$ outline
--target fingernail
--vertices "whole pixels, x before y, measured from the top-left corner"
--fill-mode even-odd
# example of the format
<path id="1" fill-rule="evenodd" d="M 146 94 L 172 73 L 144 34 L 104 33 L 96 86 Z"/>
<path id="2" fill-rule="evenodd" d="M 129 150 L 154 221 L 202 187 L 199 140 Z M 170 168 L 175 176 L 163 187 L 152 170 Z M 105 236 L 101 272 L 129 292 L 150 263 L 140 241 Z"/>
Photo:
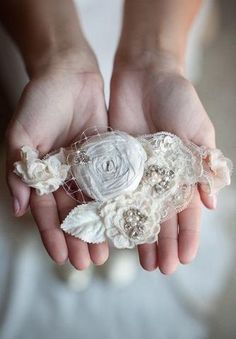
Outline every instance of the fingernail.
<path id="1" fill-rule="evenodd" d="M 13 206 L 14 214 L 17 215 L 19 213 L 20 209 L 20 205 L 18 199 L 14 197 L 13 200 Z"/>
<path id="2" fill-rule="evenodd" d="M 213 195 L 212 200 L 213 209 L 216 209 L 217 205 L 217 199 L 216 195 Z"/>

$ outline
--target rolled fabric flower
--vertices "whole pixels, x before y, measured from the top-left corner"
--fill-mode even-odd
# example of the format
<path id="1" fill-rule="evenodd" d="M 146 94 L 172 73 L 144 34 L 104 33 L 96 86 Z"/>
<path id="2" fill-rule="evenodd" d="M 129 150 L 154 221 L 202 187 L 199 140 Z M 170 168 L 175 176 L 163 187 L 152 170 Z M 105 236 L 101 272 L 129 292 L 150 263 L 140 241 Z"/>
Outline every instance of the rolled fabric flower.
<path id="1" fill-rule="evenodd" d="M 143 176 L 144 166 L 147 156 L 145 151 L 139 141 L 133 137 L 123 132 L 116 131 L 112 132 L 108 132 L 101 135 L 92 137 L 82 145 L 75 156 L 78 160 L 73 161 L 74 164 L 71 168 L 72 173 L 79 186 L 86 195 L 97 201 L 104 201 L 106 200 L 128 192 L 133 192 L 138 186 Z"/>
<path id="2" fill-rule="evenodd" d="M 60 185 L 62 185 L 66 178 L 68 174 L 69 166 L 63 163 L 64 157 L 64 152 L 62 148 L 60 151 L 42 160 L 38 158 L 38 152 L 30 147 L 28 146 L 23 146 L 21 149 L 21 161 L 15 162 L 14 167 L 15 167 L 14 172 L 21 177 L 22 181 L 26 183 L 27 185 L 36 189 L 37 194 L 41 195 L 49 193 L 54 191 L 58 189 Z"/>

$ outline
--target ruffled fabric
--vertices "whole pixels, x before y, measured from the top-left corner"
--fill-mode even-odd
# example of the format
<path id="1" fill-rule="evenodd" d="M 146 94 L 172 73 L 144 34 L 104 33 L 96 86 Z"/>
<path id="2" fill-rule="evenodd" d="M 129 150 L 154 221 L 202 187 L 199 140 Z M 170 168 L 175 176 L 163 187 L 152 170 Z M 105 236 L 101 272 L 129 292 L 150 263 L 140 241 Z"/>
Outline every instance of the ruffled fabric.
<path id="1" fill-rule="evenodd" d="M 67 177 L 69 169 L 68 165 L 62 163 L 63 159 L 65 161 L 63 148 L 57 153 L 49 157 L 42 160 L 38 158 L 38 152 L 35 150 L 27 146 L 23 146 L 21 150 L 21 161 L 19 161 L 14 164 L 15 168 L 14 172 L 21 177 L 22 181 L 26 183 L 29 186 L 36 189 L 37 194 L 41 195 L 56 191 L 63 183 Z"/>
<path id="2" fill-rule="evenodd" d="M 207 194 L 212 195 L 217 193 L 226 186 L 230 185 L 231 181 L 231 176 L 233 168 L 233 165 L 231 160 L 225 157 L 221 151 L 217 149 L 208 149 L 204 160 L 206 167 L 206 172 L 203 178 L 199 178 L 199 182 L 202 182 L 202 188 Z"/>
<path id="3" fill-rule="evenodd" d="M 141 192 L 137 192 L 131 195 L 122 195 L 103 204 L 99 211 L 99 214 L 103 221 L 106 231 L 106 236 L 111 240 L 115 247 L 120 248 L 132 248 L 137 245 L 145 243 L 152 243 L 156 241 L 160 230 L 160 222 L 161 216 L 160 211 L 157 207 L 153 198 Z"/>

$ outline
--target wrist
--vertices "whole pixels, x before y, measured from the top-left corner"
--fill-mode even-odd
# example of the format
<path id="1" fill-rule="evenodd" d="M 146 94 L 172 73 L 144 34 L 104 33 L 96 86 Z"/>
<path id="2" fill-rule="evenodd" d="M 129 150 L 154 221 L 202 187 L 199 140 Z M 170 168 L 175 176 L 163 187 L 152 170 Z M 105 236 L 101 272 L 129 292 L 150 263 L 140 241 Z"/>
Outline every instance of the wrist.
<path id="1" fill-rule="evenodd" d="M 149 64 L 153 62 L 155 63 L 159 59 L 163 59 L 163 56 L 166 56 L 171 64 L 174 64 L 180 68 L 184 68 L 185 59 L 186 41 L 186 37 L 183 35 L 179 36 L 175 35 L 170 38 L 167 33 L 155 33 L 155 31 L 149 31 L 148 29 L 145 31 L 137 31 L 133 30 L 131 34 L 126 34 L 126 32 L 123 32 L 116 55 L 116 60 L 137 64 L 135 63 L 140 60 L 142 62 Z"/>
<path id="2" fill-rule="evenodd" d="M 138 50 L 122 49 L 119 48 L 116 54 L 114 64 L 114 70 L 117 71 L 123 69 L 143 70 L 173 72 L 183 75 L 184 71 L 184 64 L 183 60 L 179 58 L 176 54 L 166 50 L 158 48 Z"/>
<path id="3" fill-rule="evenodd" d="M 52 0 L 33 1 L 25 0 L 20 1 L 5 1 L 1 13 L 3 22 L 6 28 L 18 46 L 24 60 L 26 68 L 30 77 L 49 67 L 66 67 L 79 68 L 78 71 L 94 71 L 97 67 L 97 61 L 83 33 L 76 8 L 73 0 L 62 1 Z"/>
<path id="4" fill-rule="evenodd" d="M 85 42 L 79 46 L 76 45 L 72 46 L 49 46 L 43 51 L 39 54 L 30 54 L 24 55 L 24 57 L 26 68 L 30 77 L 31 78 L 50 69 L 59 69 L 67 71 L 71 71 L 75 73 L 92 72 L 99 72 L 99 69 L 96 57 L 89 45 Z"/>
<path id="5" fill-rule="evenodd" d="M 199 8 L 201 0 L 167 0 L 163 1 L 151 0 L 125 0 L 124 5 L 124 11 L 122 31 L 115 62 L 123 60 L 124 63 L 134 64 L 136 67 L 137 61 L 143 64 L 147 63 L 148 67 L 150 64 L 162 64 L 163 54 L 168 61 L 167 64 L 172 67 L 183 69 L 185 60 L 185 52 L 188 34 L 195 16 Z"/>

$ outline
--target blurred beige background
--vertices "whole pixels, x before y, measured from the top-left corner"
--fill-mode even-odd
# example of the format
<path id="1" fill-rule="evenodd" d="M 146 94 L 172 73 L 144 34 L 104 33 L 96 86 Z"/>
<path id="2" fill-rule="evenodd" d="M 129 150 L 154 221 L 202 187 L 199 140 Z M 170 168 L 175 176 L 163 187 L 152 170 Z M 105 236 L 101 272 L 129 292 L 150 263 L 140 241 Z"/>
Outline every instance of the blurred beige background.
<path id="1" fill-rule="evenodd" d="M 124 338 L 147 339 L 233 339 L 236 335 L 235 315 L 236 311 L 236 230 L 235 226 L 236 214 L 236 187 L 234 173 L 232 185 L 220 194 L 217 212 L 203 211 L 201 245 L 198 257 L 191 266 L 181 266 L 176 274 L 170 277 L 163 276 L 158 272 L 149 273 L 141 270 L 134 262 L 133 253 L 115 254 L 105 267 L 80 274 L 55 267 L 43 250 L 37 232 L 29 215 L 19 220 L 14 219 L 11 214 L 10 201 L 3 174 L 0 180 L 0 339 L 78 338 L 85 339 L 119 339 Z M 217 145 L 236 163 L 236 26 L 236 5 L 234 1 L 209 1 L 205 2 L 190 38 L 188 51 L 187 70 L 188 75 L 196 85 L 199 94 L 216 128 Z M 118 0 L 108 1 L 78 0 L 85 31 L 98 56 L 106 84 L 106 97 L 109 98 L 109 81 L 112 65 L 112 60 L 119 33 L 122 2 Z M 6 123 L 16 104 L 27 78 L 21 61 L 13 45 L 1 29 L 0 34 L 0 91 L 1 141 Z M 4 146 L 2 141 L 1 148 L 1 174 L 4 169 Z"/>

